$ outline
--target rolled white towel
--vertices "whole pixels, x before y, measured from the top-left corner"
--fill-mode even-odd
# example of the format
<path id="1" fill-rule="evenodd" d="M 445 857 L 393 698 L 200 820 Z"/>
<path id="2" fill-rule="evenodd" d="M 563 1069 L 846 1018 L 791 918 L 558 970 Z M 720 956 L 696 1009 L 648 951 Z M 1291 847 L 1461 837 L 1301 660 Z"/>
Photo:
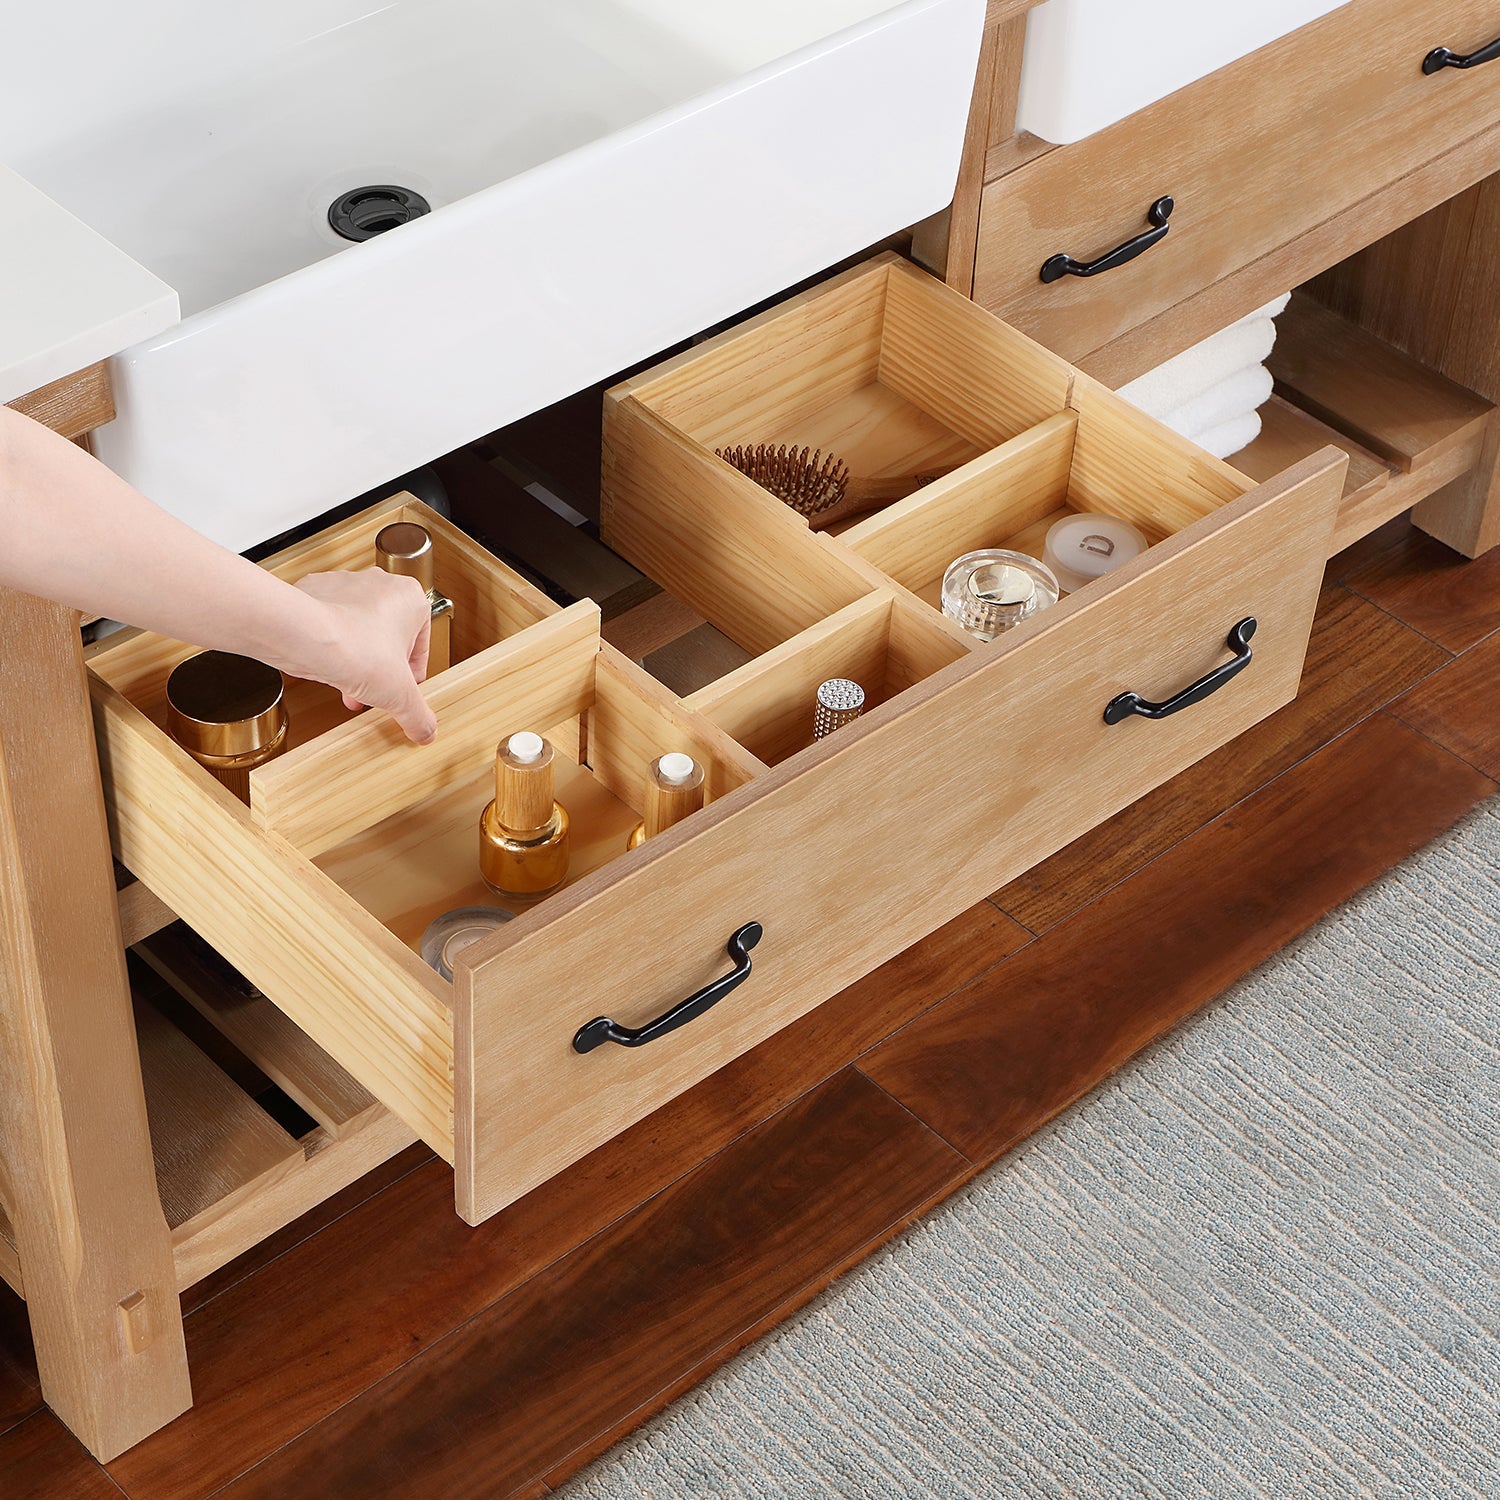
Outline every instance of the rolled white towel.
<path id="1" fill-rule="evenodd" d="M 1265 363 L 1275 342 L 1275 327 L 1270 318 L 1258 316 L 1228 327 L 1120 388 L 1118 394 L 1151 416 L 1160 417 L 1177 409 L 1242 370 Z"/>
<path id="2" fill-rule="evenodd" d="M 1271 397 L 1274 379 L 1264 365 L 1257 364 L 1237 372 L 1160 418 L 1163 423 L 1184 436 L 1194 440 L 1200 434 L 1256 410 Z"/>
<path id="3" fill-rule="evenodd" d="M 1226 459 L 1253 443 L 1261 433 L 1262 419 L 1259 411 L 1252 411 L 1196 435 L 1192 441 L 1220 459 Z"/>
<path id="4" fill-rule="evenodd" d="M 1263 317 L 1273 319 L 1281 314 L 1289 304 L 1291 296 L 1290 292 L 1273 299 L 1263 306 L 1247 314 L 1236 322 L 1241 323 L 1247 323 Z"/>

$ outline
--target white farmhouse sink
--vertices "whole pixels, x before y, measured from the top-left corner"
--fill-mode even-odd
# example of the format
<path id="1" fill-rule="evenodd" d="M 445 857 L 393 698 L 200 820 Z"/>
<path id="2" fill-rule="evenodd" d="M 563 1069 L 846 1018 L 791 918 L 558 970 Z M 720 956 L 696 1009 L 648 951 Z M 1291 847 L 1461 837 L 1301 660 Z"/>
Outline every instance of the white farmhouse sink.
<path id="1" fill-rule="evenodd" d="M 1017 119 L 1018 127 L 1051 142 L 1063 144 L 1081 139 L 1339 7 L 1345 0 L 1136 0 L 1047 0 L 1029 13 Z"/>
<path id="2" fill-rule="evenodd" d="M 119 418 L 96 436 L 99 455 L 158 501 L 230 546 L 244 548 L 729 316 L 945 205 L 955 180 L 986 0 L 258 0 L 255 5 L 205 6 L 193 0 L 90 1 L 85 25 L 76 6 L 23 6 L 6 24 L 7 81 L 0 93 L 0 158 L 179 291 L 184 321 L 114 362 Z M 330 202 L 351 188 L 391 184 L 418 191 L 434 211 L 360 244 L 337 238 L 326 221 Z"/>

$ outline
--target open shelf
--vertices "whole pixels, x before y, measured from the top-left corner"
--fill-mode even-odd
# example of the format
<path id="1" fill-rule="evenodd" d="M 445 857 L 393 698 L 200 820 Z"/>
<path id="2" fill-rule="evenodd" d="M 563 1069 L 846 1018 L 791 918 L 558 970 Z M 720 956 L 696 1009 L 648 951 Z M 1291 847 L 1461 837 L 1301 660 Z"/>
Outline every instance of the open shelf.
<path id="1" fill-rule="evenodd" d="M 181 924 L 166 928 L 136 950 L 150 969 L 134 987 L 136 1031 L 158 1189 L 171 1237 L 179 1290 L 193 1284 L 411 1143 L 414 1134 L 380 1106 L 350 1075 Z M 268 1079 L 305 1111 L 311 1128 L 294 1136 L 247 1091 L 246 1076 Z M 173 1012 L 185 1002 L 210 1027 L 218 1045 L 209 1046 Z"/>
<path id="2" fill-rule="evenodd" d="M 1334 553 L 1471 470 L 1479 461 L 1493 405 L 1319 303 L 1307 292 L 1298 292 L 1277 322 L 1277 341 L 1269 362 L 1277 392 L 1262 410 L 1263 428 L 1258 440 L 1229 460 L 1252 479 L 1262 480 L 1331 442 L 1350 454 L 1351 462 L 1331 549 Z"/>
<path id="3" fill-rule="evenodd" d="M 201 1215 L 233 1205 L 237 1198 L 268 1186 L 304 1159 L 300 1142 L 289 1134 L 202 1051 L 147 1000 L 136 995 L 136 1026 L 158 1189 L 169 1229 L 175 1233 Z"/>
<path id="4" fill-rule="evenodd" d="M 193 1284 L 410 1144 L 415 1136 L 270 1004 L 177 923 L 136 951 L 155 972 L 132 968 L 132 1001 L 157 1188 L 170 1236 L 179 1291 Z M 253 1080 L 280 1085 L 312 1116 L 312 1130 L 293 1135 L 252 1096 Z M 19 1296 L 24 1294 L 13 1229 L 0 1206 L 0 1276 Z M 209 1019 L 223 1038 L 218 1046 L 206 1045 L 171 1017 L 184 1000 Z"/>
<path id="5" fill-rule="evenodd" d="M 340 1140 L 356 1131 L 380 1110 L 372 1095 L 293 1024 L 276 1006 L 187 928 L 179 923 L 137 948 L 138 955 L 171 991 L 195 1011 L 227 1044 L 305 1111 L 329 1136 Z"/>

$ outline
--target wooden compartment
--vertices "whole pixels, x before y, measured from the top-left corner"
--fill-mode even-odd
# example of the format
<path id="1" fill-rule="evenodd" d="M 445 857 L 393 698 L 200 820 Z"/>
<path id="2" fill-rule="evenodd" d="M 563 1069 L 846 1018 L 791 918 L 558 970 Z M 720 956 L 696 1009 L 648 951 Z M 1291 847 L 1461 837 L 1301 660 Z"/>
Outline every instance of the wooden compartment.
<path id="1" fill-rule="evenodd" d="M 1080 381 L 1073 395 L 1075 406 L 1042 422 L 986 455 L 983 460 L 850 528 L 840 539 L 845 545 L 938 610 L 945 568 L 957 557 L 980 548 L 1002 547 L 1042 558 L 1048 528 L 1069 514 L 1101 511 L 1133 522 L 1153 545 L 1203 519 L 1252 487 L 1246 479 L 1185 445 L 1090 384 Z"/>
<path id="2" fill-rule="evenodd" d="M 819 685 L 835 676 L 852 679 L 865 690 L 867 712 L 928 678 L 965 655 L 967 648 L 894 591 L 885 590 L 869 595 L 685 700 L 688 706 L 707 717 L 767 764 L 777 764 L 813 744 L 814 701 Z"/>
<path id="3" fill-rule="evenodd" d="M 808 446 L 838 453 L 857 477 L 882 478 L 958 467 L 1064 406 L 1071 378 L 1069 366 L 1034 345 L 1009 343 L 1010 368 L 999 368 L 993 324 L 978 323 L 951 302 L 929 297 L 921 275 L 864 275 L 847 278 L 788 302 L 711 350 L 694 350 L 651 371 L 642 386 L 654 411 L 705 449 L 760 443 Z"/>
<path id="4" fill-rule="evenodd" d="M 583 705 L 587 757 L 573 764 L 559 755 L 555 794 L 571 817 L 571 856 L 565 889 L 626 855 L 629 837 L 642 816 L 644 784 L 651 761 L 672 750 L 687 753 L 704 768 L 706 800 L 709 804 L 762 773 L 767 767 L 707 720 L 685 709 L 640 669 L 595 639 L 592 679 Z M 477 867 L 477 815 L 494 794 L 492 756 L 484 756 L 433 792 L 318 856 L 317 865 L 415 952 L 428 923 L 443 912 L 464 905 L 497 904 L 519 912 L 546 903 L 498 897 L 484 885 Z M 527 718 L 524 705 L 509 708 L 508 683 L 497 685 L 494 741 L 523 728 L 553 736 L 547 713 Z"/>
<path id="5" fill-rule="evenodd" d="M 432 510 L 412 497 L 400 497 L 378 504 L 334 528 L 277 555 L 263 566 L 290 582 L 313 572 L 374 566 L 374 537 L 387 524 L 408 519 L 424 526 L 433 537 L 435 572 L 439 587 L 455 602 L 451 660 L 455 666 L 558 612 L 556 604 Z M 165 687 L 172 668 L 198 649 L 139 630 L 108 637 L 90 651 L 89 664 L 159 726 L 166 724 Z M 288 753 L 357 716 L 344 708 L 338 694 L 320 684 L 288 678 L 285 697 L 289 719 Z M 447 674 L 435 674 L 434 685 Z"/>
<path id="6" fill-rule="evenodd" d="M 868 593 L 873 580 L 849 554 L 810 532 L 806 521 L 715 455 L 724 446 L 784 443 L 838 454 L 857 478 L 948 472 L 932 488 L 950 488 L 987 464 L 989 451 L 1065 408 L 1075 375 L 1068 365 L 958 298 L 934 297 L 932 279 L 892 256 L 836 280 L 629 382 L 607 396 L 602 528 L 611 546 L 742 645 L 758 655 Z M 737 594 L 739 607 L 731 616 L 722 601 Z M 759 593 L 744 585 L 757 577 L 765 582 Z"/>
<path id="7" fill-rule="evenodd" d="M 470 597 L 457 611 L 492 623 L 428 689 L 441 725 L 435 746 L 411 747 L 381 715 L 341 716 L 252 777 L 252 807 L 239 803 L 169 740 L 153 717 L 173 644 L 136 637 L 96 652 L 92 684 L 115 855 L 368 1092 L 455 1165 L 459 1213 L 478 1223 L 1286 701 L 1296 690 L 1345 458 L 1325 449 L 1259 486 L 1168 433 L 1056 358 L 894 256 L 884 256 L 614 391 L 606 405 L 605 539 L 754 658 L 684 702 L 602 641 L 591 601 L 559 611 L 476 547 L 463 553 Z M 572 761 L 558 788 L 574 819 L 576 860 L 569 883 L 463 954 L 448 984 L 413 951 L 431 915 L 477 898 L 477 829 L 496 741 L 519 728 L 548 732 Z M 977 519 L 1011 537 L 1075 503 L 1130 516 L 1162 539 L 1149 553 L 982 647 L 919 598 L 942 553 L 962 550 Z M 837 537 L 821 535 L 713 454 L 719 442 L 836 442 L 856 469 L 962 460 L 950 474 Z M 707 766 L 709 806 L 628 853 L 647 764 L 666 750 L 687 750 Z M 1124 688 L 1164 698 L 1224 663 L 1228 628 L 1251 613 L 1259 620 L 1252 667 L 1184 714 L 1106 725 L 1102 707 Z M 582 1027 L 607 1016 L 624 1039 L 724 977 L 733 962 L 740 982 L 714 1005 L 644 1045 L 574 1046 Z M 828 675 L 856 676 L 870 695 L 863 718 L 819 743 L 807 744 L 814 688 Z M 366 556 L 367 515 L 271 563 L 286 574 Z M 753 922 L 765 934 L 745 965 L 729 940 Z M 870 850 L 892 850 L 900 883 L 872 873 Z"/>

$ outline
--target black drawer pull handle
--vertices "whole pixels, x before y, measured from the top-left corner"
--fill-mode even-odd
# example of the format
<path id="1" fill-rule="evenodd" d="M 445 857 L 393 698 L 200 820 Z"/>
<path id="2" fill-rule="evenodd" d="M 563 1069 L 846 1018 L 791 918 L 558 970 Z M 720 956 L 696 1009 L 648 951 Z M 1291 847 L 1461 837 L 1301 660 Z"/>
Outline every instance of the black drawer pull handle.
<path id="1" fill-rule="evenodd" d="M 1174 199 L 1169 195 L 1158 199 L 1149 208 L 1147 218 L 1154 227 L 1108 252 L 1092 262 L 1082 263 L 1061 252 L 1046 259 L 1040 270 L 1040 281 L 1051 284 L 1066 275 L 1091 277 L 1121 266 L 1141 255 L 1164 237 L 1170 229 L 1168 221 L 1175 206 Z"/>
<path id="2" fill-rule="evenodd" d="M 1422 63 L 1423 74 L 1431 75 L 1448 68 L 1466 69 L 1483 65 L 1500 58 L 1500 37 L 1471 54 L 1463 55 L 1455 53 L 1445 46 L 1439 46 L 1427 54 Z"/>
<path id="3" fill-rule="evenodd" d="M 1234 659 L 1216 668 L 1181 692 L 1161 703 L 1151 703 L 1133 692 L 1122 693 L 1111 700 L 1104 710 L 1105 723 L 1114 725 L 1136 714 L 1154 720 L 1165 718 L 1197 703 L 1211 695 L 1246 668 L 1252 660 L 1252 651 L 1249 643 L 1257 627 L 1256 618 L 1248 617 L 1239 621 L 1228 634 L 1228 646 L 1236 653 Z"/>
<path id="4" fill-rule="evenodd" d="M 598 1017 L 582 1026 L 573 1039 L 573 1049 L 580 1053 L 586 1053 L 609 1041 L 628 1047 L 642 1046 L 681 1027 L 709 1010 L 749 977 L 752 967 L 749 952 L 763 937 L 763 929 L 760 923 L 752 921 L 737 929 L 728 940 L 727 951 L 736 968 L 638 1029 L 622 1026 L 607 1017 Z"/>

